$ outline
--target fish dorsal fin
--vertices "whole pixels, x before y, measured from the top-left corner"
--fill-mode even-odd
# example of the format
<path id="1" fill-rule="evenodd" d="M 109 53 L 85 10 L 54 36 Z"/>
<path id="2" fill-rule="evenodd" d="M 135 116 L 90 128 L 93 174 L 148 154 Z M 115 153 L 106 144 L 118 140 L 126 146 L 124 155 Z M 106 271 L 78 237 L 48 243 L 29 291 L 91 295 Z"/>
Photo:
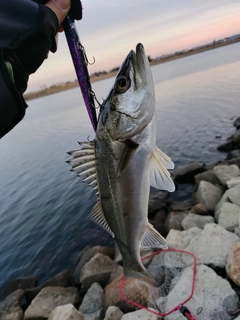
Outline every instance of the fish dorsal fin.
<path id="1" fill-rule="evenodd" d="M 66 161 L 66 162 L 72 166 L 71 172 L 72 171 L 76 172 L 79 177 L 80 177 L 82 181 L 93 187 L 96 192 L 97 195 L 98 193 L 98 187 L 96 169 L 96 164 L 94 146 L 95 146 L 94 141 L 90 141 L 92 142 L 79 142 L 80 146 L 80 149 L 75 150 L 68 152 L 72 157 L 71 159 Z"/>
<path id="2" fill-rule="evenodd" d="M 103 211 L 100 200 L 98 201 L 92 210 L 90 214 L 91 219 L 96 223 L 98 224 L 103 228 L 113 237 L 115 237 L 109 226 L 104 214 Z"/>
<path id="3" fill-rule="evenodd" d="M 174 166 L 174 165 L 170 158 L 164 153 L 159 149 L 156 146 L 152 155 L 150 166 L 150 185 L 158 189 L 165 190 L 172 192 L 175 190 L 175 186 L 170 174 L 166 168 L 166 167 L 171 168 L 175 167 Z"/>
<path id="4" fill-rule="evenodd" d="M 141 243 L 141 247 L 145 249 L 154 248 L 163 248 L 168 249 L 167 242 L 158 232 L 149 222 L 145 233 Z"/>

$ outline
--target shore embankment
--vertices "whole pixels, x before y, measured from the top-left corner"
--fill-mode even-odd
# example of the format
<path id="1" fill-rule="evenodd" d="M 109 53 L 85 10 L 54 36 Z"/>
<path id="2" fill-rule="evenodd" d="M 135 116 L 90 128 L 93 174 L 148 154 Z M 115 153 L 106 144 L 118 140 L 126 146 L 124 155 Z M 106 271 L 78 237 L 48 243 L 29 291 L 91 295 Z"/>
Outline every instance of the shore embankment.
<path id="1" fill-rule="evenodd" d="M 192 184 L 194 190 L 190 199 L 183 201 L 171 201 L 168 192 L 153 189 L 150 195 L 148 211 L 149 220 L 157 230 L 165 236 L 169 247 L 179 252 L 165 250 L 156 254 L 156 250 L 141 251 L 142 257 L 149 256 L 143 262 L 149 273 L 156 283 L 157 287 L 151 280 L 147 281 L 141 278 L 135 279 L 126 279 L 122 288 L 123 295 L 137 304 L 152 308 L 157 312 L 166 313 L 170 310 L 177 309 L 163 318 L 167 320 L 177 320 L 184 319 L 176 307 L 190 297 L 193 288 L 193 297 L 184 305 L 200 320 L 213 319 L 240 320 L 240 272 L 240 155 L 240 117 L 234 121 L 236 132 L 227 139 L 226 143 L 221 145 L 217 148 L 227 154 L 226 160 L 212 164 L 202 163 L 190 163 L 179 167 L 172 173 L 176 186 L 176 194 L 180 183 L 184 186 Z M 120 293 L 123 274 L 122 259 L 117 246 L 113 248 L 100 246 L 87 247 L 80 252 L 76 261 L 72 274 L 68 270 L 64 270 L 52 278 L 36 286 L 37 280 L 35 275 L 9 280 L 0 291 L 0 319 L 35 320 L 65 320 L 69 319 L 80 320 L 116 320 L 145 319 L 158 320 L 158 316 L 146 310 L 136 310 L 136 306 L 124 300 Z M 193 255 L 197 261 L 195 265 Z"/>
<path id="2" fill-rule="evenodd" d="M 221 47 L 235 43 L 240 41 L 240 38 L 233 40 L 229 40 L 225 42 L 213 44 L 210 44 L 200 48 L 194 48 L 186 52 L 180 52 L 166 57 L 160 58 L 155 59 L 150 62 L 151 66 L 175 60 L 181 58 L 196 54 L 210 50 L 216 49 Z M 69 81 L 65 83 L 61 84 L 54 85 L 34 92 L 30 92 L 24 95 L 25 101 L 29 100 L 34 99 L 52 94 L 63 91 L 78 87 L 79 85 L 78 81 L 76 80 L 71 82 Z M 97 76 L 91 76 L 91 83 L 113 77 L 117 74 L 117 71 L 110 72 L 102 72 Z"/>

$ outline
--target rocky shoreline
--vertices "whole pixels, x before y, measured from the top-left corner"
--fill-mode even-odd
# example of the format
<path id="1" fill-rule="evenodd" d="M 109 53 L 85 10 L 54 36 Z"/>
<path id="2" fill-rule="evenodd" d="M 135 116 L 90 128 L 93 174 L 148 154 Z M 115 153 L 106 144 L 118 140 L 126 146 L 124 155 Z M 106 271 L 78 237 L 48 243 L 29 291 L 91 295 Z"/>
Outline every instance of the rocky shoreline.
<path id="1" fill-rule="evenodd" d="M 240 166 L 240 117 L 233 123 L 237 130 L 224 144 L 217 148 L 222 151 L 228 152 L 227 160 L 213 164 L 192 163 L 176 168 L 173 174 L 176 185 L 190 183 L 195 187 L 191 200 L 170 202 L 167 192 L 152 190 L 149 203 L 149 219 L 156 229 L 166 237 L 169 247 L 193 253 L 197 259 L 197 270 L 195 282 L 194 295 L 186 304 L 198 320 L 240 320 Z M 71 276 L 68 270 L 64 270 L 52 278 L 36 287 L 37 280 L 35 276 L 10 280 L 0 291 L 0 320 L 102 320 L 159 319 L 159 317 L 145 310 L 135 310 L 135 307 L 123 301 L 119 293 L 119 289 L 122 278 L 121 257 L 117 248 L 111 248 L 101 246 L 87 247 L 79 254 L 74 272 Z M 130 284 L 126 278 L 123 291 L 125 296 L 147 307 L 157 308 L 164 313 L 174 308 L 189 297 L 191 290 L 193 271 L 193 258 L 184 253 L 166 251 L 144 260 L 145 265 L 149 272 L 158 284 L 158 297 L 155 305 L 147 303 L 150 299 L 150 291 L 147 283 Z M 182 320 L 186 319 L 178 310 L 164 317 L 165 320 Z M 131 287 L 131 292 L 127 292 L 127 286 Z M 136 293 L 131 296 L 132 291 Z"/>

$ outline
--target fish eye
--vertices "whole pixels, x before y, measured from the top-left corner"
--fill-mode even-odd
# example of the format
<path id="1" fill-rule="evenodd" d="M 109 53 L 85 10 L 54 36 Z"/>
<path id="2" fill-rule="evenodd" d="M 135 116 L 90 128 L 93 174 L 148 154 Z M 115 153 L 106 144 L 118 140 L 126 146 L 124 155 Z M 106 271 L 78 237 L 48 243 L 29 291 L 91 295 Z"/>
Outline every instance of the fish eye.
<path id="1" fill-rule="evenodd" d="M 130 85 L 130 79 L 124 76 L 119 76 L 116 80 L 115 84 L 115 88 L 118 93 L 123 93 L 127 91 L 129 89 Z"/>

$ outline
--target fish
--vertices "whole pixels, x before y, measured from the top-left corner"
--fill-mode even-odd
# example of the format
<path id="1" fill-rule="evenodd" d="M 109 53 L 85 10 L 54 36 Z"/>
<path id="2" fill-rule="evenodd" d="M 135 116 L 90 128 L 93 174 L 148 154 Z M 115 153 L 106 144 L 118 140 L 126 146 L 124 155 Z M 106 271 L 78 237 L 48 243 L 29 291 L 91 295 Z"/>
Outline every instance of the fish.
<path id="1" fill-rule="evenodd" d="M 150 66 L 143 46 L 140 42 L 136 47 L 136 52 L 132 49 L 120 67 L 112 88 L 102 105 L 99 115 L 95 138 L 93 141 L 79 142 L 81 148 L 68 153 L 73 157 L 67 162 L 72 166 L 71 170 L 77 173 L 81 180 L 89 184 L 96 192 L 98 200 L 90 214 L 93 221 L 100 225 L 115 238 L 123 259 L 124 277 L 136 278 L 149 275 L 141 261 L 140 249 L 157 248 L 167 248 L 167 242 L 148 221 L 148 207 L 150 187 L 172 192 L 176 189 L 168 169 L 174 169 L 174 164 L 170 158 L 156 146 L 156 128 L 154 84 Z"/>

